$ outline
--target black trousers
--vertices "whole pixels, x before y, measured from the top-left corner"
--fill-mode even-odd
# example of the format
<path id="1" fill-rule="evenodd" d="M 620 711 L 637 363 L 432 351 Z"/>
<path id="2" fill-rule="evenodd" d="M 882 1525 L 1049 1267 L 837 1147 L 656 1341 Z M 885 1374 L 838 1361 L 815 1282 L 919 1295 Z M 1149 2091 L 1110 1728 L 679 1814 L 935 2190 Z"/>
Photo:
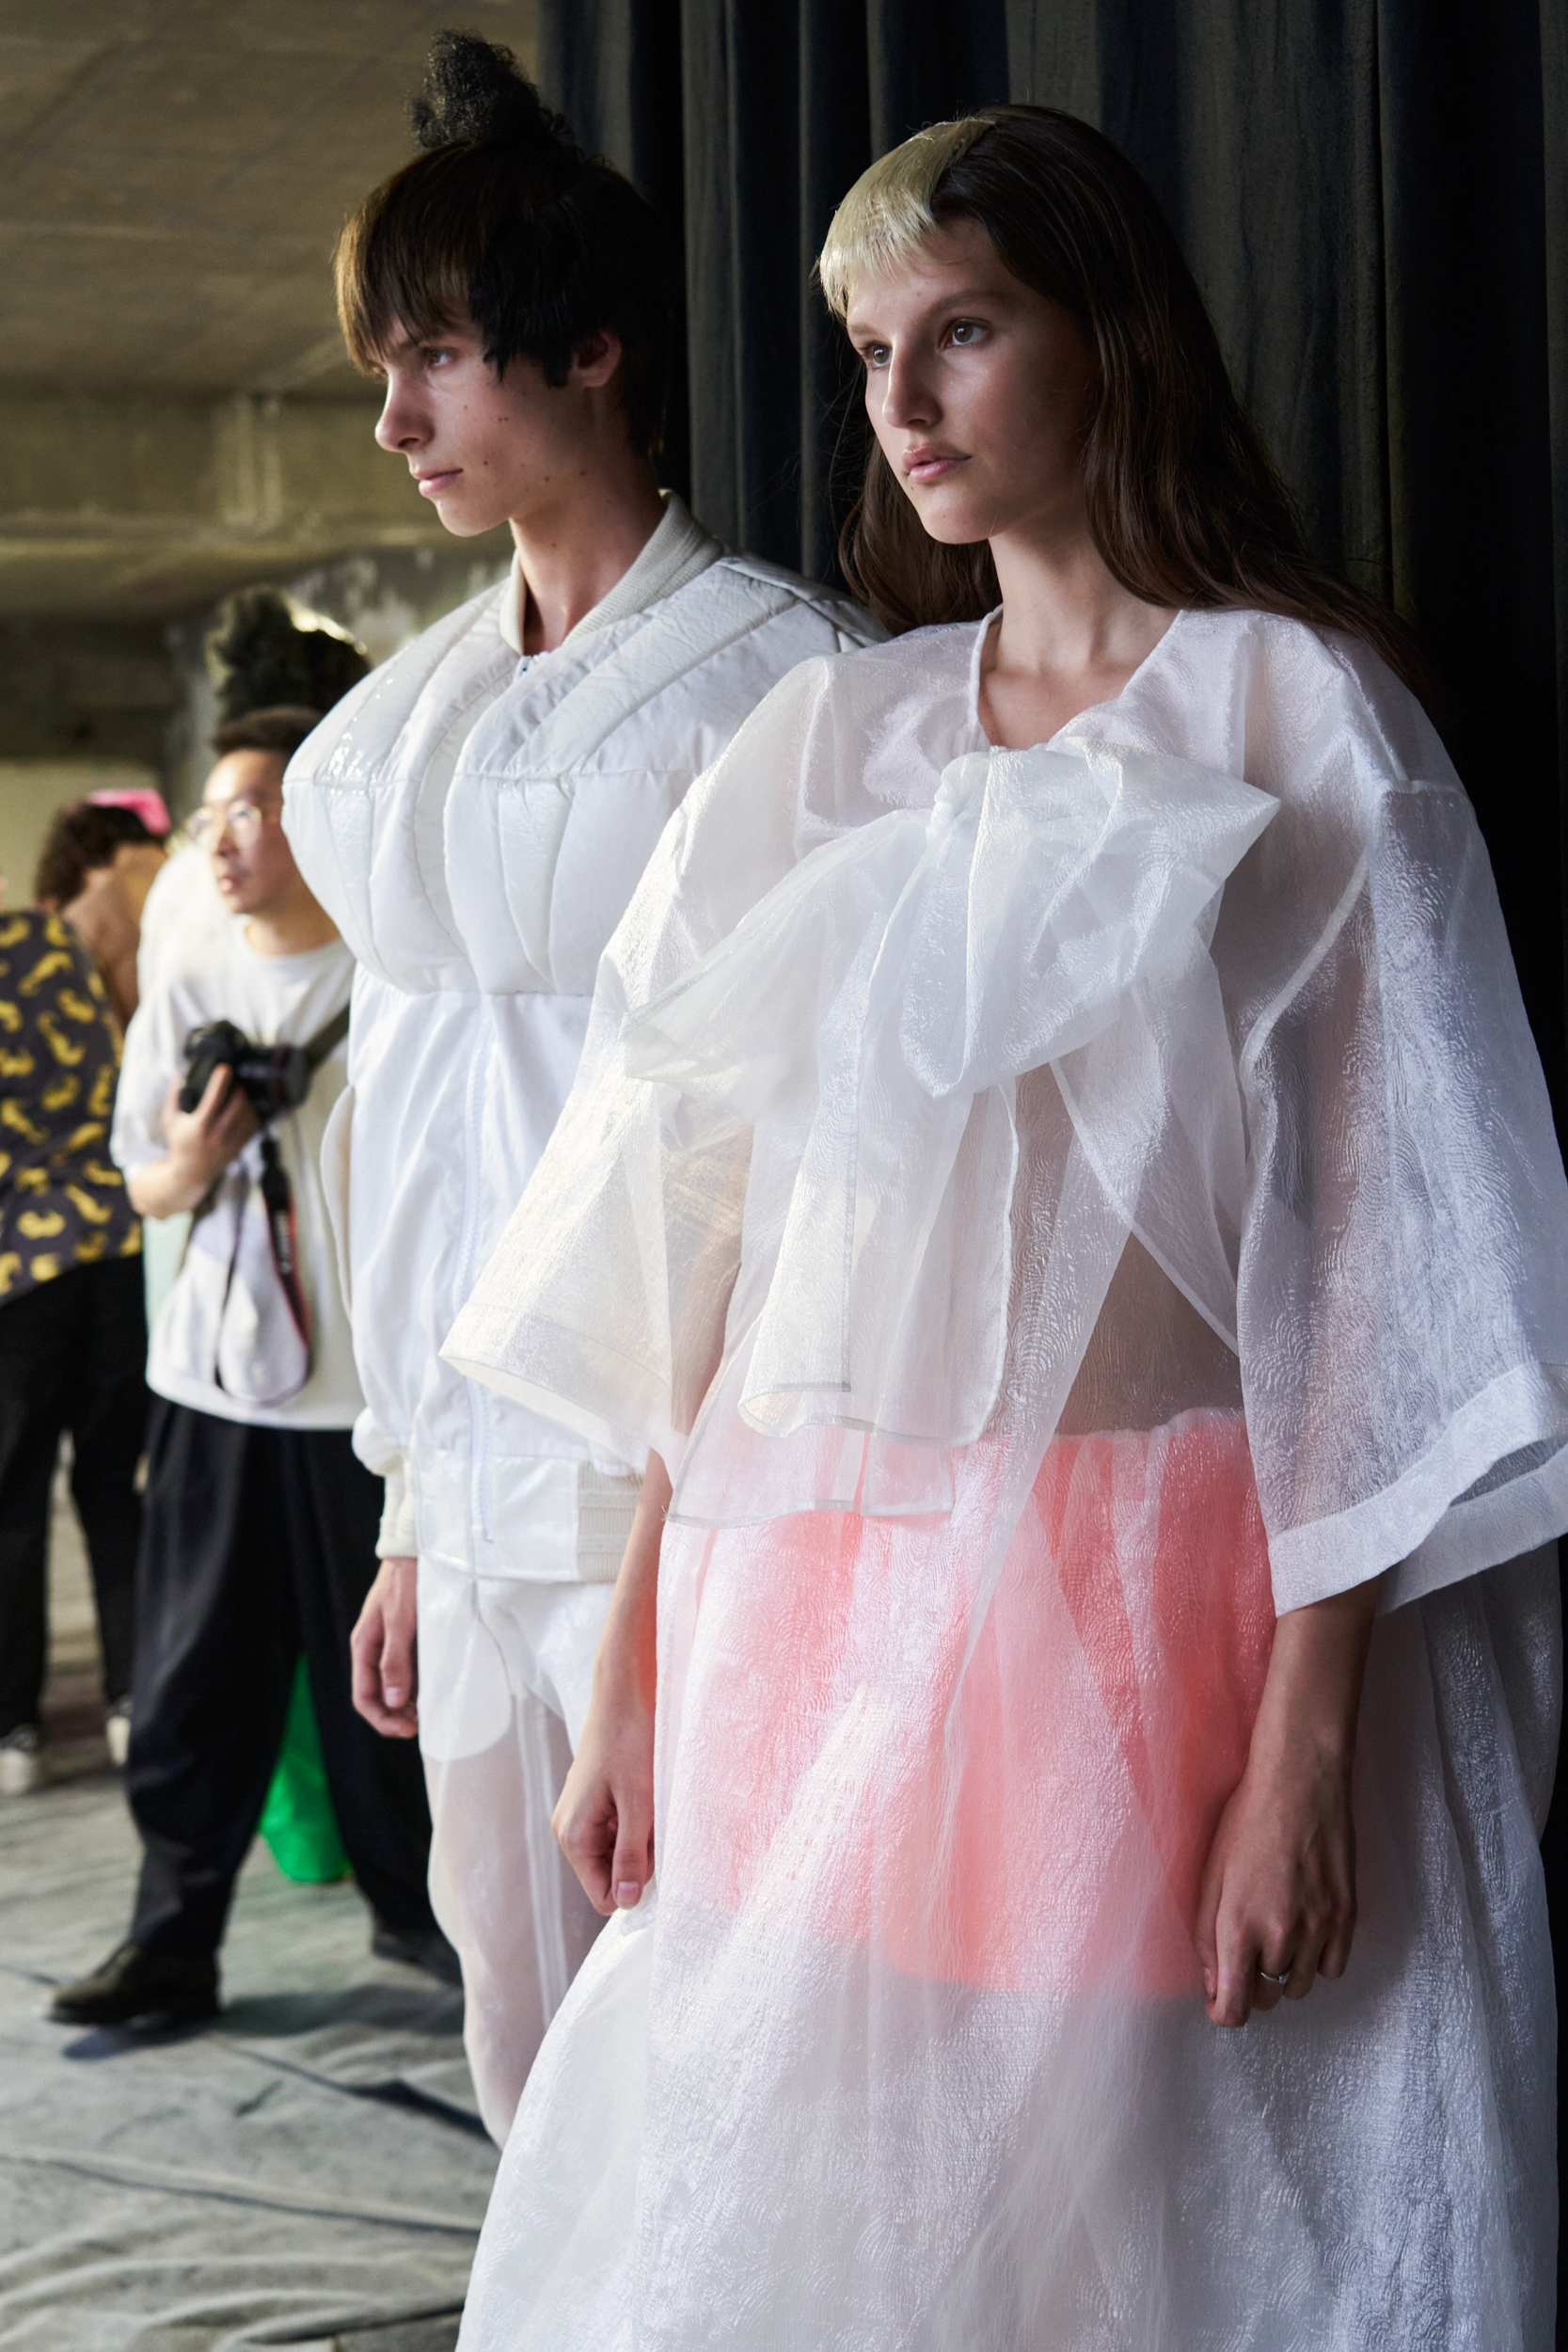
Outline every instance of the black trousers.
<path id="1" fill-rule="evenodd" d="M 279 1430 L 230 1422 L 154 1398 L 149 1431 L 150 1464 L 138 1578 L 135 1661 L 127 1793 L 144 1851 L 131 1937 L 142 1948 L 168 1953 L 214 1952 L 221 1941 L 236 1876 L 253 1837 L 280 1747 L 296 1661 L 306 1653 L 332 1804 L 357 1882 L 378 1918 L 399 1930 L 434 1926 L 426 1887 L 430 1822 L 418 1743 L 384 1739 L 352 1710 L 348 1639 L 373 1576 L 382 1489 L 353 1454 L 348 1432 Z"/>
<path id="2" fill-rule="evenodd" d="M 46 1665 L 47 1567 L 51 1492 L 60 1436 L 68 1428 L 73 1438 L 72 1495 L 87 1537 L 99 1622 L 105 1698 L 123 1699 L 131 1687 L 134 1591 L 142 1507 L 135 1486 L 149 1406 L 144 1375 L 147 1343 L 140 1257 L 75 1267 L 0 1306 L 0 1736 L 39 1718 Z"/>

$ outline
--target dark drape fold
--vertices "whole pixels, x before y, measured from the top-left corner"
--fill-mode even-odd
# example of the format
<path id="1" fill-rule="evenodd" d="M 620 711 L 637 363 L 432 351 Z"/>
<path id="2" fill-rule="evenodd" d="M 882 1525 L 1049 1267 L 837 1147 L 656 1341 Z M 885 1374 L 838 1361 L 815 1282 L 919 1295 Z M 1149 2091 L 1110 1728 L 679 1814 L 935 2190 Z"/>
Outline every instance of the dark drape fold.
<path id="1" fill-rule="evenodd" d="M 675 310 L 675 356 L 665 430 L 665 479 L 685 494 L 690 485 L 687 347 L 689 335 L 686 297 L 684 121 L 680 0 L 585 0 L 583 5 L 545 0 L 540 11 L 538 71 L 546 101 L 563 114 L 580 141 L 627 172 L 655 207 L 664 230 Z"/>

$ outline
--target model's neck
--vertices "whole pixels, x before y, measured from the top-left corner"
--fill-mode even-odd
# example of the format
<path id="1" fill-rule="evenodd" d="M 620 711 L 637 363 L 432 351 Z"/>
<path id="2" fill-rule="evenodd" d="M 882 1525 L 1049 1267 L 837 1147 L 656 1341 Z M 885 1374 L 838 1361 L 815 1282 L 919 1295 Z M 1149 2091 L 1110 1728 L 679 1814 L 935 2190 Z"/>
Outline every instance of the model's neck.
<path id="1" fill-rule="evenodd" d="M 309 952 L 336 942 L 339 934 L 329 916 L 301 883 L 299 895 L 250 914 L 244 935 L 253 951 L 263 956 L 283 957 Z"/>
<path id="2" fill-rule="evenodd" d="M 1115 579 L 1095 545 L 1085 519 L 1075 518 L 1073 523 L 1002 535 L 990 543 L 1005 609 L 996 656 L 1001 665 L 1016 671 L 1069 675 L 1136 668 L 1169 625 L 1170 612 L 1139 599 Z"/>
<path id="3" fill-rule="evenodd" d="M 522 575 L 519 620 L 524 652 L 533 654 L 553 650 L 618 582 L 636 561 L 663 516 L 664 507 L 651 468 L 621 439 L 619 446 L 597 452 L 598 461 L 550 500 L 511 524 Z"/>

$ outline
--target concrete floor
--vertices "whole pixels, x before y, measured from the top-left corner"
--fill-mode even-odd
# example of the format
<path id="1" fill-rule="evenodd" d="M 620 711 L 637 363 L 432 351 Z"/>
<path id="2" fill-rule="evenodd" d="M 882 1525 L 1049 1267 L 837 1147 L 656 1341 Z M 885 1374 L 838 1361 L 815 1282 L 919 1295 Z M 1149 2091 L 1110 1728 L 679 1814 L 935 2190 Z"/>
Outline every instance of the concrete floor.
<path id="1" fill-rule="evenodd" d="M 61 1498 L 53 1562 L 51 1676 L 45 1706 L 52 1783 L 33 1798 L 0 1800 L 0 2352 L 234 2352 L 281 2343 L 323 2352 L 447 2352 L 453 2342 L 471 2254 L 497 2158 L 479 2127 L 460 2043 L 461 2000 L 416 1972 L 370 1959 L 367 1912 L 351 1885 L 296 1886 L 258 1844 L 244 1871 L 224 1959 L 224 2010 L 214 2027 L 159 2039 L 55 2027 L 43 2015 L 49 1988 L 97 1963 L 124 1933 L 137 1848 L 103 1740 L 92 1604 L 74 1519 Z"/>

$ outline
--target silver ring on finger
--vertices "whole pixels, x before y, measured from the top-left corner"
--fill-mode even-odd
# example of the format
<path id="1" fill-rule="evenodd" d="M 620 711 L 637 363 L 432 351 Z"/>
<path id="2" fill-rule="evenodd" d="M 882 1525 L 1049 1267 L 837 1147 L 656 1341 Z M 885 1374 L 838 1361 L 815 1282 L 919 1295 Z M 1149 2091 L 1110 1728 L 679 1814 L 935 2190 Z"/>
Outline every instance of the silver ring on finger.
<path id="1" fill-rule="evenodd" d="M 1283 1972 L 1276 1975 L 1266 1970 L 1259 1963 L 1255 1971 L 1261 1981 L 1278 1987 L 1283 1987 L 1288 1984 L 1291 1971 L 1289 1963 Z"/>

